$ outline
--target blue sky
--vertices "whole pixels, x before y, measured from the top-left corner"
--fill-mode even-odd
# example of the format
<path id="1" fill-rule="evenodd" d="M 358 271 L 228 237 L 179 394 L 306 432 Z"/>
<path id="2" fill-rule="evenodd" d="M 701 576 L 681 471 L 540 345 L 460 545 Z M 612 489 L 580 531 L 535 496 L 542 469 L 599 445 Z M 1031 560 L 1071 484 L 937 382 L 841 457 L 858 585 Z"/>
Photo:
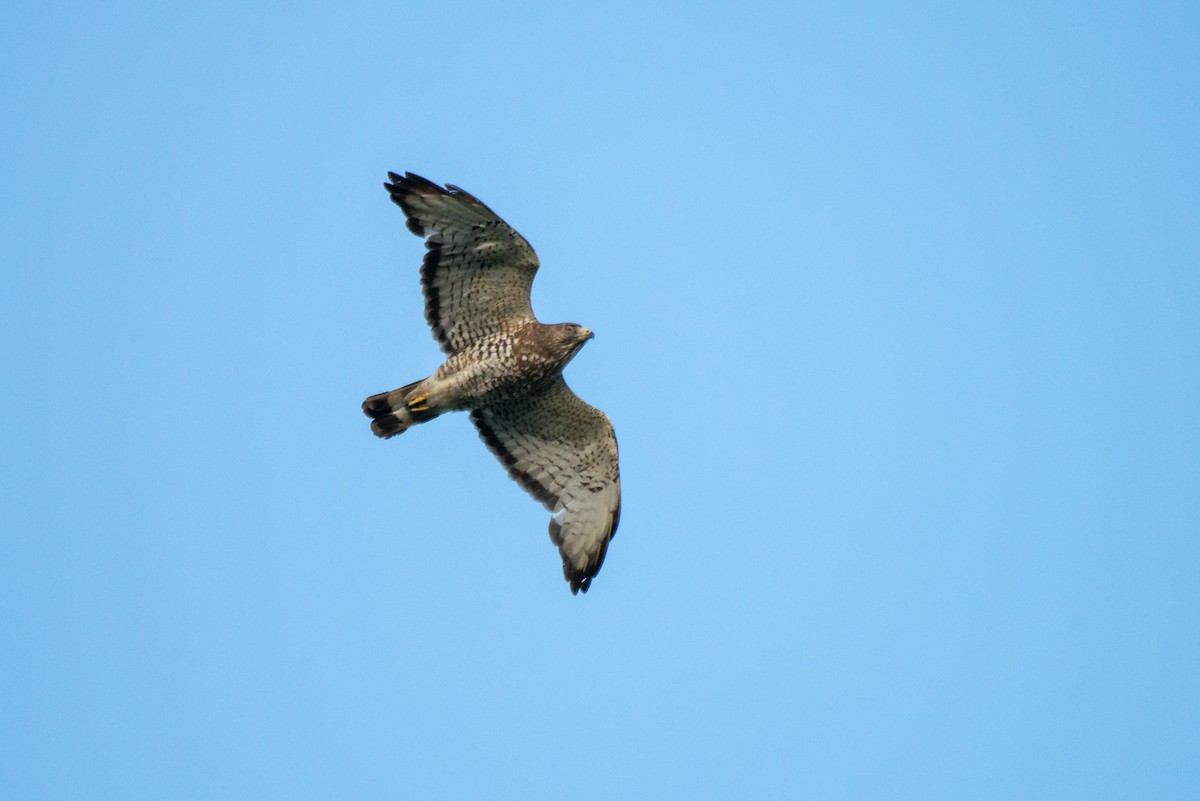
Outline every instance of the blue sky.
<path id="1" fill-rule="evenodd" d="M 1193 4 L 571 4 L 132 4 L 16 3 L 0 28 L 0 232 L 4 243 L 0 449 L 0 774 L 11 797 L 59 799 L 594 798 L 1046 799 L 1195 798 L 1200 791 L 1200 15 Z M 467 187 L 523 233 L 542 256 L 533 305 L 543 321 L 579 321 L 597 334 L 566 372 L 573 389 L 612 417 L 621 443 L 624 507 L 621 529 L 588 596 L 570 595 L 540 507 L 509 481 L 460 414 L 378 442 L 357 408 L 363 397 L 428 375 L 440 358 L 420 315 L 419 244 L 380 186 L 388 169 Z"/>

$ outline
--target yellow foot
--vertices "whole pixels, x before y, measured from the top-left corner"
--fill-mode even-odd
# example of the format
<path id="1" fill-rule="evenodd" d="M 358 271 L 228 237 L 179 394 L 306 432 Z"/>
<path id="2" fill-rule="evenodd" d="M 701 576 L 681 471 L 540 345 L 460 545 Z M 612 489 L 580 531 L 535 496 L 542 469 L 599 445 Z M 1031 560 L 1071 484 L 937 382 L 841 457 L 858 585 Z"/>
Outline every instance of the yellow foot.
<path id="1" fill-rule="evenodd" d="M 406 406 L 409 411 L 415 413 L 429 411 L 428 400 L 428 395 L 422 394 L 412 398 L 406 402 Z"/>

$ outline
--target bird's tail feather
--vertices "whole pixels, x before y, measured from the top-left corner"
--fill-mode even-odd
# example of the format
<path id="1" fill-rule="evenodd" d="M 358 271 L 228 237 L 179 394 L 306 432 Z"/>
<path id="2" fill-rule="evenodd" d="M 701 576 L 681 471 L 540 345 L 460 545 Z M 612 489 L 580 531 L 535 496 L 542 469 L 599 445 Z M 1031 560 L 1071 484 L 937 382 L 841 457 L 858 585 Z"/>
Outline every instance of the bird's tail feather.
<path id="1" fill-rule="evenodd" d="M 375 435 L 382 438 L 389 438 L 402 433 L 415 424 L 431 419 L 438 415 L 427 410 L 413 411 L 408 404 L 418 394 L 417 390 L 424 381 L 418 381 L 397 389 L 368 397 L 362 404 L 363 413 L 372 418 L 371 429 Z"/>

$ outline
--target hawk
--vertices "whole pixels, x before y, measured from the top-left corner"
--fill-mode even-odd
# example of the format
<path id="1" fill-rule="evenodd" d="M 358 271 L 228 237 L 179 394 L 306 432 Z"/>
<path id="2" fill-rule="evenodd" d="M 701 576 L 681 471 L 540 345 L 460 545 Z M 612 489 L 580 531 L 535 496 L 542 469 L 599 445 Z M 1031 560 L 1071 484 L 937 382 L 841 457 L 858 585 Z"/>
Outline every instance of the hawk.
<path id="1" fill-rule="evenodd" d="M 528 242 L 481 201 L 455 185 L 442 187 L 409 172 L 402 176 L 389 172 L 385 190 L 406 215 L 408 229 L 425 240 L 427 250 L 421 271 L 426 320 L 447 358 L 430 377 L 368 398 L 361 404 L 377 437 L 390 438 L 449 411 L 468 411 L 483 441 L 519 485 L 551 511 L 549 533 L 562 558 L 564 575 L 573 594 L 586 591 L 601 567 L 621 514 L 617 439 L 608 417 L 573 394 L 561 376 L 564 368 L 594 334 L 573 322 L 547 325 L 535 319 L 529 294 L 540 261 Z"/>

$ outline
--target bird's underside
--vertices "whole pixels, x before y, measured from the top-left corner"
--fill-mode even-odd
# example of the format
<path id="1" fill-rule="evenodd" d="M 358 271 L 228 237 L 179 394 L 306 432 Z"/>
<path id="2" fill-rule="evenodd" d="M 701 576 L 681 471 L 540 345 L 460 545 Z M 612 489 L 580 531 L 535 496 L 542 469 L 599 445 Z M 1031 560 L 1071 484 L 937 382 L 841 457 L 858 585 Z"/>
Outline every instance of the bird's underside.
<path id="1" fill-rule="evenodd" d="M 587 592 L 619 523 L 620 487 L 616 438 L 608 417 L 576 396 L 562 379 L 562 370 L 592 335 L 586 328 L 570 323 L 547 325 L 538 322 L 531 309 L 530 290 L 538 265 L 536 254 L 522 237 L 479 200 L 451 184 L 443 188 L 409 172 L 402 176 L 391 173 L 385 187 L 406 215 L 408 228 L 427 242 L 421 274 L 426 319 L 447 358 L 430 377 L 366 399 L 362 405 L 376 435 L 387 439 L 449 411 L 468 411 L 486 445 L 522 487 L 551 511 L 550 533 L 562 556 L 564 575 L 573 592 Z"/>

